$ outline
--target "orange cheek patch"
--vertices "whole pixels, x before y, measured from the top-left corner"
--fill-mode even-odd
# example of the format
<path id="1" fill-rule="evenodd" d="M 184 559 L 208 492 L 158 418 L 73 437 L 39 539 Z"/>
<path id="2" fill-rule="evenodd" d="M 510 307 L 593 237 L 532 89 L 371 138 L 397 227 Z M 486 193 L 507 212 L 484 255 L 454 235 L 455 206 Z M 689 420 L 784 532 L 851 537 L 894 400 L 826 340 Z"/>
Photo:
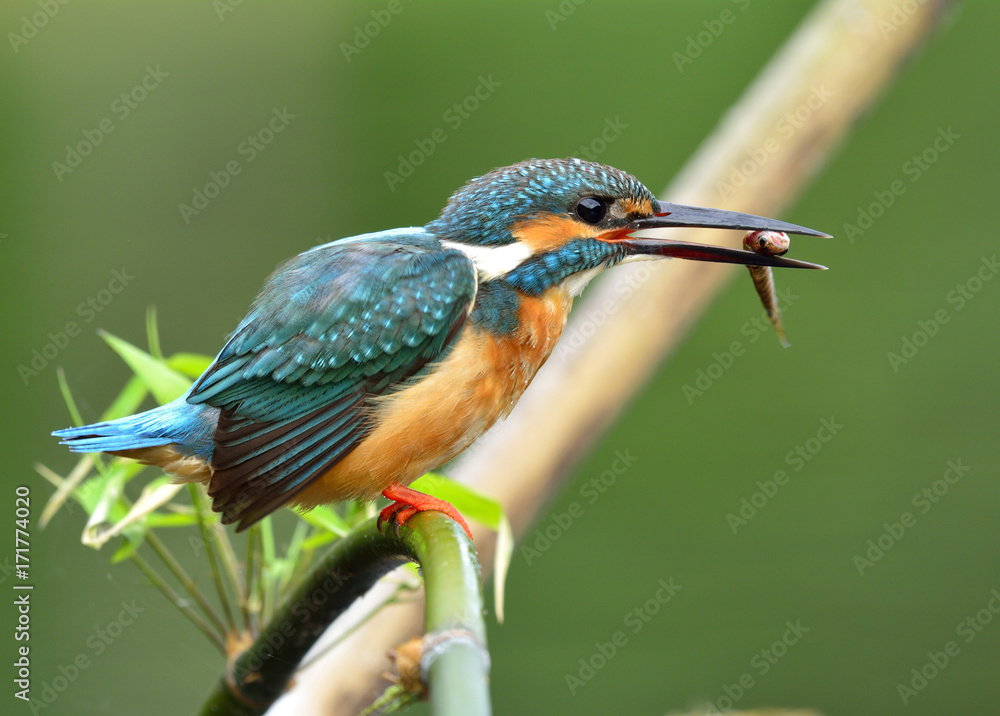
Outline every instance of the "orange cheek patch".
<path id="1" fill-rule="evenodd" d="M 652 215 L 654 213 L 652 203 L 647 199 L 643 199 L 638 201 L 630 197 L 624 200 L 624 208 L 627 216 L 631 216 L 637 214 L 644 216 Z"/>
<path id="2" fill-rule="evenodd" d="M 513 227 L 512 234 L 515 239 L 531 247 L 533 253 L 540 253 L 554 250 L 561 247 L 571 240 L 580 238 L 595 237 L 599 235 L 599 231 L 597 227 L 585 224 L 570 217 L 549 216 L 521 221 Z"/>

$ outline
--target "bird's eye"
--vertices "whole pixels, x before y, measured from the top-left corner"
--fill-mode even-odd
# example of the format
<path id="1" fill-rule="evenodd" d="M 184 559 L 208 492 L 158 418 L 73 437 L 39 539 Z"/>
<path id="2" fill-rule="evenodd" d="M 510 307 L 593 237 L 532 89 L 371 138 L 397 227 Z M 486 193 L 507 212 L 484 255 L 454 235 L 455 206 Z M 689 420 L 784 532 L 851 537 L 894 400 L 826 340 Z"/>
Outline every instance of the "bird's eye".
<path id="1" fill-rule="evenodd" d="M 604 219 L 607 212 L 607 206 L 605 201 L 601 199 L 593 197 L 583 197 L 577 204 L 575 209 L 578 216 L 584 221 L 590 224 L 597 224 Z"/>

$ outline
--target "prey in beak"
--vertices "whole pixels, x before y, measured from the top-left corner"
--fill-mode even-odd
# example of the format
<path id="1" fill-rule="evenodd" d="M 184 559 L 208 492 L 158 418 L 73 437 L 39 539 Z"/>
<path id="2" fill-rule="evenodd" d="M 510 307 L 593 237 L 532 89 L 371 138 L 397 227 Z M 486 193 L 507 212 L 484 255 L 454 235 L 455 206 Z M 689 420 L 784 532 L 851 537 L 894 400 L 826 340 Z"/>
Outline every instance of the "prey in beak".
<path id="1" fill-rule="evenodd" d="M 775 288 L 772 269 L 764 266 L 747 266 L 755 287 L 783 347 L 790 347 L 782 323 Z M 789 237 L 784 232 L 766 231 L 750 231 L 743 237 L 743 246 L 745 250 L 761 255 L 782 256 L 787 252 L 790 244 Z"/>
<path id="2" fill-rule="evenodd" d="M 702 261 L 739 264 L 747 266 L 761 300 L 783 346 L 790 346 L 781 321 L 775 290 L 772 267 L 799 268 L 826 270 L 823 265 L 783 258 L 789 247 L 789 234 L 830 238 L 828 234 L 785 222 L 743 213 L 657 202 L 655 213 L 604 233 L 597 238 L 622 244 L 628 256 L 668 257 Z M 674 227 L 693 227 L 750 230 L 743 238 L 743 250 L 665 239 L 632 237 L 636 231 Z"/>
<path id="3" fill-rule="evenodd" d="M 632 237 L 633 233 L 642 230 L 679 227 L 694 227 L 778 232 L 826 238 L 831 235 L 786 222 L 743 213 L 658 202 L 656 214 L 637 219 L 622 227 L 618 227 L 597 237 L 623 244 L 629 257 L 643 255 L 767 267 L 803 268 L 825 270 L 825 266 L 786 258 L 776 255 L 667 239 Z"/>

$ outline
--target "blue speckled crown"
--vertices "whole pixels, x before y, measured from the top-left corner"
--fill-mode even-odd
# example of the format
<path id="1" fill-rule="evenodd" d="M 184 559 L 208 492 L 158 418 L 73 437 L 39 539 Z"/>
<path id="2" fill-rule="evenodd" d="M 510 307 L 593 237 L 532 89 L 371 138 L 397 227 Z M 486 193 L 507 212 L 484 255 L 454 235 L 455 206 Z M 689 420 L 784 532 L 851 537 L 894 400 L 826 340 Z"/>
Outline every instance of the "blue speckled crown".
<path id="1" fill-rule="evenodd" d="M 509 228 L 516 220 L 542 212 L 568 215 L 579 198 L 588 194 L 655 200 L 653 194 L 633 176 L 612 167 L 575 158 L 560 159 L 531 159 L 495 170 L 473 179 L 453 194 L 438 219 L 425 227 L 443 239 L 481 245 L 500 245 L 514 242 Z"/>

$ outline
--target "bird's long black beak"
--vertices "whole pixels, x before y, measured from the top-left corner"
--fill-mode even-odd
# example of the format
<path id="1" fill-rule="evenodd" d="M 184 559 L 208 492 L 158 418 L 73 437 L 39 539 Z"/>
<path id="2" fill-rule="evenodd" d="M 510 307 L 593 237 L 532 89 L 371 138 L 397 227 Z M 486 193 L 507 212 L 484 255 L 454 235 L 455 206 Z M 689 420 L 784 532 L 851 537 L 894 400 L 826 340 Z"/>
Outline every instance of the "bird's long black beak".
<path id="1" fill-rule="evenodd" d="M 748 251 L 687 242 L 631 237 L 632 233 L 640 230 L 676 227 L 693 227 L 752 230 L 768 230 L 810 236 L 829 238 L 828 234 L 778 220 L 736 212 L 659 202 L 657 212 L 652 216 L 636 220 L 621 229 L 615 230 L 617 240 L 625 244 L 630 255 L 648 255 L 757 266 L 821 269 L 827 268 L 817 264 L 774 256 L 758 254 Z"/>
<path id="2" fill-rule="evenodd" d="M 830 235 L 790 223 L 754 215 L 715 209 L 673 204 L 666 202 L 658 202 L 658 210 L 653 216 L 637 220 L 632 225 L 632 230 L 672 227 L 695 227 L 752 230 L 766 230 L 825 238 L 830 238 Z"/>

